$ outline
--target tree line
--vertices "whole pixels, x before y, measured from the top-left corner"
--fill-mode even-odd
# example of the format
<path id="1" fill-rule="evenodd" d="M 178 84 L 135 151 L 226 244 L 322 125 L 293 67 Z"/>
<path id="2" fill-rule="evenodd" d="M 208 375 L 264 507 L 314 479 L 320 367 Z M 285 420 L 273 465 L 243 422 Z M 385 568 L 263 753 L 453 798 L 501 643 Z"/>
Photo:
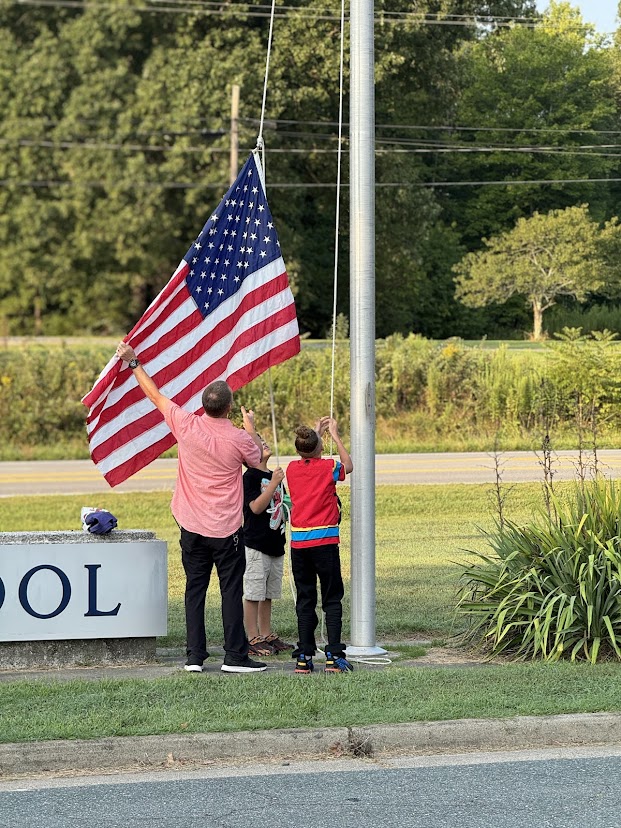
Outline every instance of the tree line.
<path id="1" fill-rule="evenodd" d="M 34 5 L 0 1 L 0 334 L 121 334 L 130 329 L 165 283 L 228 185 L 231 87 L 240 86 L 240 155 L 255 146 L 261 109 L 270 7 L 257 3 L 159 5 L 146 0 Z M 553 1 L 543 17 L 532 0 L 424 0 L 415 3 L 379 0 L 375 4 L 376 72 L 376 267 L 378 336 L 414 331 L 430 338 L 503 336 L 532 327 L 533 299 L 522 287 L 491 289 L 484 299 L 467 290 L 471 264 L 524 221 L 577 209 L 608 241 L 573 267 L 578 289 L 554 295 L 551 302 L 614 301 L 619 289 L 610 261 L 621 178 L 620 64 L 614 41 L 597 35 L 570 3 Z M 296 301 L 302 332 L 321 337 L 331 328 L 341 5 L 334 0 L 306 1 L 282 8 L 275 21 L 265 122 L 268 193 Z M 348 213 L 346 191 L 341 204 L 338 310 L 348 315 Z"/>

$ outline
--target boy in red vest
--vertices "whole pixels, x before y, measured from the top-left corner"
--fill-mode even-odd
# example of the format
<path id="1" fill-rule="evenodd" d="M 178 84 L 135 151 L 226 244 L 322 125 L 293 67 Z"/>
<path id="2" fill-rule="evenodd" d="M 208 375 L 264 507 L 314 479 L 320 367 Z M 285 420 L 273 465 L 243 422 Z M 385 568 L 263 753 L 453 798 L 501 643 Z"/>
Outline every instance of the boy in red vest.
<path id="1" fill-rule="evenodd" d="M 339 546 L 340 503 L 336 491 L 336 483 L 353 471 L 352 459 L 342 443 L 335 419 L 323 416 L 314 430 L 306 426 L 296 428 L 295 448 L 301 459 L 290 463 L 287 469 L 288 488 L 292 503 L 291 514 L 291 566 L 297 592 L 296 609 L 298 621 L 298 644 L 292 655 L 296 658 L 295 673 L 309 674 L 314 670 L 313 657 L 316 651 L 315 631 L 318 625 L 317 606 L 317 577 L 320 583 L 323 610 L 325 614 L 327 636 L 325 672 L 338 673 L 352 671 L 353 667 L 345 657 L 345 646 L 341 641 L 343 584 L 340 565 Z M 322 436 L 328 430 L 339 452 L 339 461 L 329 458 L 322 458 Z"/>

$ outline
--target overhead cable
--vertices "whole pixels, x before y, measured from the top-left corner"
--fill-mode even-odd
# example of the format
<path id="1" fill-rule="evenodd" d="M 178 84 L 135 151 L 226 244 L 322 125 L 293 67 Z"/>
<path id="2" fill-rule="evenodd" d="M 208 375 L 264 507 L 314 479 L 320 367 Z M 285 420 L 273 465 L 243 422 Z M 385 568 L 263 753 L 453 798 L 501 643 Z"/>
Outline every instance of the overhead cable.
<path id="1" fill-rule="evenodd" d="M 621 152 L 606 152 L 605 150 L 621 150 L 621 144 L 551 146 L 531 145 L 519 146 L 503 145 L 473 146 L 454 145 L 443 143 L 427 144 L 406 139 L 391 138 L 376 141 L 376 154 L 467 154 L 496 153 L 543 154 L 565 156 L 608 157 L 621 157 Z M 147 153 L 151 152 L 181 154 L 229 154 L 231 149 L 224 147 L 132 144 L 85 141 L 30 139 L 0 139 L 0 146 L 49 149 L 56 150 L 118 151 L 128 153 Z M 280 154 L 338 154 L 338 148 L 294 147 L 274 147 L 269 151 Z"/>
<path id="2" fill-rule="evenodd" d="M 100 181 L 30 180 L 0 179 L 0 186 L 7 188 L 13 187 L 38 189 L 39 188 L 71 187 L 88 189 L 93 188 L 121 190 L 134 189 L 161 189 L 165 190 L 216 189 L 226 192 L 229 185 L 224 183 L 168 182 L 130 182 L 123 180 L 114 182 Z M 435 189 L 465 187 L 540 185 L 615 183 L 621 182 L 621 177 L 604 178 L 536 179 L 527 180 L 459 181 L 437 181 L 423 182 L 417 181 L 403 182 L 376 182 L 375 186 L 379 189 L 390 188 L 431 188 Z M 316 183 L 303 183 L 275 182 L 270 184 L 270 189 L 335 189 L 336 182 Z M 343 182 L 342 187 L 350 186 Z"/>
<path id="3" fill-rule="evenodd" d="M 184 5 L 177 4 L 172 0 L 156 5 L 138 5 L 119 9 L 118 5 L 111 2 L 96 2 L 92 0 L 13 0 L 15 5 L 26 6 L 63 8 L 83 10 L 95 9 L 158 14 L 187 14 L 199 16 L 215 16 L 231 18 L 270 18 L 269 6 L 237 4 L 225 6 L 221 5 L 212 7 L 196 4 L 191 4 L 191 0 L 185 0 Z M 493 27 L 506 28 L 517 26 L 534 29 L 539 28 L 547 21 L 545 17 L 507 17 L 488 15 L 435 15 L 409 11 L 395 12 L 376 10 L 374 16 L 376 21 L 381 25 L 416 24 L 422 26 L 453 26 L 475 28 Z M 275 18 L 294 18 L 302 20 L 335 21 L 339 19 L 338 15 L 300 7 L 285 6 L 276 8 Z M 592 24 L 584 22 L 569 23 L 567 27 L 580 31 L 585 31 L 592 28 Z"/>

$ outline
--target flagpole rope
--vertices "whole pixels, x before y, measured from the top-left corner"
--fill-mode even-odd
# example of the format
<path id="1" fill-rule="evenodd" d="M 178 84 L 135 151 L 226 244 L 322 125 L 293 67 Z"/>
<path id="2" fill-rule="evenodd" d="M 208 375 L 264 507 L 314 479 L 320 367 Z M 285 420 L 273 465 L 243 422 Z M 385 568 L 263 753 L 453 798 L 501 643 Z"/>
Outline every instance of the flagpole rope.
<path id="1" fill-rule="evenodd" d="M 257 139 L 257 147 L 262 149 L 264 145 L 263 138 L 263 128 L 265 115 L 268 80 L 273 34 L 273 28 L 275 13 L 275 0 L 272 0 L 269 29 L 265 71 L 263 93 L 261 114 L 259 132 Z"/>
<path id="2" fill-rule="evenodd" d="M 271 8 L 265 71 L 259 131 L 256 144 L 256 149 L 260 152 L 262 171 L 263 169 L 263 181 L 265 190 L 267 189 L 266 180 L 265 144 L 263 137 L 263 128 L 265 117 L 267 92 L 270 62 L 273 39 L 273 27 L 275 15 L 275 0 L 272 0 Z M 272 379 L 271 374 L 271 368 L 268 368 L 268 374 L 270 401 L 273 443 L 277 465 L 280 465 L 279 456 L 275 409 Z"/>
<path id="3" fill-rule="evenodd" d="M 339 244 L 341 172 L 343 119 L 344 59 L 344 34 L 345 0 L 341 0 L 340 56 L 339 75 L 339 105 L 338 128 L 337 172 L 336 187 L 335 243 L 334 256 L 333 295 L 332 330 L 331 379 L 330 396 L 330 418 L 334 416 L 335 357 L 336 353 L 336 329 Z M 325 649 L 327 643 L 325 639 L 325 612 L 321 612 L 320 638 Z M 330 437 L 330 455 L 334 454 L 332 437 Z"/>
<path id="4" fill-rule="evenodd" d="M 271 366 L 268 370 L 268 376 L 270 400 L 272 429 L 274 450 L 277 468 L 280 465 L 276 420 L 275 411 L 275 405 L 271 372 Z"/>
<path id="5" fill-rule="evenodd" d="M 332 335 L 331 376 L 330 401 L 330 418 L 334 417 L 334 397 L 335 375 L 336 340 L 337 303 L 339 247 L 340 203 L 343 134 L 344 59 L 345 0 L 341 0 L 340 64 L 339 69 L 339 101 L 338 134 L 337 167 L 336 194 L 335 238 L 334 261 L 333 290 Z M 330 456 L 333 452 L 332 438 L 330 439 Z"/>

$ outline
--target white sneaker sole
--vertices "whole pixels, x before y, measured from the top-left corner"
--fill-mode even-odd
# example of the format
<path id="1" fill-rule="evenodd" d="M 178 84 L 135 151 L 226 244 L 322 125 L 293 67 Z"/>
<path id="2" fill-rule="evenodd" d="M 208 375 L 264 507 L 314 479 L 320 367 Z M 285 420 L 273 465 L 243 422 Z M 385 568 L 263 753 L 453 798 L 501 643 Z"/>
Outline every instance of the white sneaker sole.
<path id="1" fill-rule="evenodd" d="M 267 665 L 262 667 L 253 667 L 233 666 L 222 664 L 221 671 L 225 672 L 238 673 L 261 672 L 267 670 Z"/>
<path id="2" fill-rule="evenodd" d="M 188 672 L 194 672 L 198 673 L 203 672 L 204 668 L 200 665 L 184 665 L 184 670 Z"/>

